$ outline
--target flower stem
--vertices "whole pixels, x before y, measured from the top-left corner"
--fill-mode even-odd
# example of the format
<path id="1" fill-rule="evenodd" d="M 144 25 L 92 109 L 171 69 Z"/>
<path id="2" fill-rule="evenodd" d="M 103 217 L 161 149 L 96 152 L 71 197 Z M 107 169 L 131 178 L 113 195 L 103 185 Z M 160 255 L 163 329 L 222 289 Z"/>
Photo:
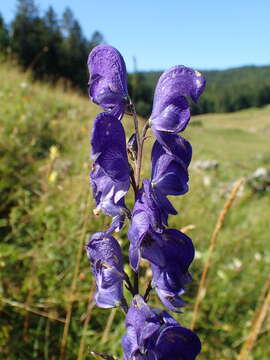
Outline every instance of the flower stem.
<path id="1" fill-rule="evenodd" d="M 138 120 L 135 107 L 132 101 L 130 99 L 130 104 L 132 112 L 134 127 L 135 132 L 136 136 L 136 139 L 138 147 L 138 152 L 135 167 L 135 182 L 137 189 L 138 190 L 140 186 L 140 175 L 142 162 L 143 146 L 143 145 L 145 138 L 146 133 L 149 127 L 149 122 L 147 121 L 144 126 L 141 136 L 140 135 L 139 129 Z"/>
<path id="2" fill-rule="evenodd" d="M 134 295 L 134 290 L 128 275 L 125 271 L 124 274 L 124 280 L 125 280 L 127 284 L 126 285 L 127 290 L 133 295 Z"/>
<path id="3" fill-rule="evenodd" d="M 134 283 L 133 287 L 134 291 L 134 295 L 139 294 L 139 269 L 138 272 L 136 272 L 134 271 L 133 275 Z"/>
<path id="4" fill-rule="evenodd" d="M 137 196 L 140 186 L 140 177 L 142 162 L 143 146 L 147 131 L 149 127 L 149 122 L 147 121 L 143 128 L 141 135 L 140 136 L 138 120 L 135 107 L 131 99 L 130 100 L 130 105 L 132 113 L 135 133 L 136 135 L 136 139 L 138 148 L 137 159 L 136 157 L 135 168 L 135 172 L 133 180 L 133 185 L 135 196 L 135 201 Z M 139 294 L 139 269 L 138 272 L 133 271 L 133 289 L 134 295 Z"/>
<path id="5" fill-rule="evenodd" d="M 144 297 L 145 302 L 147 302 L 149 298 L 149 295 L 152 289 L 152 281 L 149 281 L 147 288 L 145 292 Z"/>

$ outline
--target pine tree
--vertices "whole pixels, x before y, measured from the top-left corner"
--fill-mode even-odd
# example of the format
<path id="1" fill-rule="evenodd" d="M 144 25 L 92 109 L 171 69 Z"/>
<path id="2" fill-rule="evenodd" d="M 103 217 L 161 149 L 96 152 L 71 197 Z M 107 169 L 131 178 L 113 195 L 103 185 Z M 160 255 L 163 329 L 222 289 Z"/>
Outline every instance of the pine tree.
<path id="1" fill-rule="evenodd" d="M 35 5 L 33 0 L 17 0 L 18 3 L 15 18 L 11 25 L 11 44 L 13 53 L 17 56 L 19 64 L 20 64 L 25 68 L 34 67 L 45 50 L 42 42 L 42 38 L 41 34 L 43 29 L 42 21 L 39 16 L 37 7 Z"/>
<path id="2" fill-rule="evenodd" d="M 5 55 L 8 47 L 9 45 L 9 35 L 8 30 L 5 23 L 3 18 L 0 12 L 0 53 L 3 55 Z"/>

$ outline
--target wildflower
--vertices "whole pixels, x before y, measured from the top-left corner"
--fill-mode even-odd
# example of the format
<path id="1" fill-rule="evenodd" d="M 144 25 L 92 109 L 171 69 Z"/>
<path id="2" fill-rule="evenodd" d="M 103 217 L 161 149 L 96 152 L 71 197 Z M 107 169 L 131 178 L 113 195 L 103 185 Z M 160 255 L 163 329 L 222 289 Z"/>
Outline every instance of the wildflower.
<path id="1" fill-rule="evenodd" d="M 97 291 L 95 297 L 96 304 L 100 307 L 105 308 L 109 308 L 119 306 L 123 300 L 123 279 L 124 275 L 123 270 L 123 264 L 121 252 L 121 248 L 115 238 L 108 234 L 104 233 L 95 233 L 91 238 L 86 247 L 88 257 L 90 261 L 92 271 L 95 277 L 97 287 Z"/>
<path id="2" fill-rule="evenodd" d="M 128 100 L 127 79 L 126 66 L 121 54 L 114 48 L 108 45 L 99 45 L 90 52 L 87 63 L 90 75 L 89 84 L 89 96 L 92 101 L 100 106 L 107 111 L 112 111 L 114 115 L 119 118 L 123 116 Z"/>
<path id="3" fill-rule="evenodd" d="M 150 308 L 144 301 L 141 296 L 136 295 L 133 300 L 126 317 L 126 325 L 127 331 L 122 340 L 122 344 L 124 352 L 124 360 L 132 359 L 137 360 L 194 360 L 200 351 L 201 347 L 200 341 L 196 335 L 190 330 L 183 327 L 173 318 L 166 312 L 161 310 Z"/>
<path id="4" fill-rule="evenodd" d="M 90 174 L 90 180 L 92 187 L 93 191 L 93 195 L 95 199 L 96 203 L 96 207 L 94 210 L 94 214 L 98 216 L 101 211 L 105 214 L 113 217 L 112 223 L 110 228 L 110 232 L 120 230 L 123 225 L 127 211 L 125 206 L 124 199 L 122 196 L 123 192 L 123 183 L 121 182 L 113 181 L 98 164 L 93 164 L 92 170 Z"/>
<path id="5" fill-rule="evenodd" d="M 161 241 L 160 234 L 163 230 L 163 227 L 161 219 L 161 214 L 153 199 L 151 185 L 149 180 L 145 179 L 141 190 L 140 190 L 135 203 L 132 214 L 132 223 L 128 231 L 128 235 L 130 242 L 130 247 L 129 251 L 130 263 L 133 269 L 136 271 L 138 270 L 139 262 L 141 256 L 156 263 L 163 263 L 163 255 L 160 249 L 159 242 Z"/>
<path id="6" fill-rule="evenodd" d="M 157 140 L 154 144 L 152 151 L 152 168 L 151 185 L 153 190 L 153 194 L 156 202 L 159 207 L 162 214 L 162 220 L 165 225 L 167 225 L 168 214 L 177 214 L 177 212 L 167 198 L 168 195 L 182 195 L 188 191 L 188 182 L 189 178 L 187 169 L 191 158 L 191 147 L 186 148 L 177 155 L 179 156 L 174 155 L 173 152 L 169 153 Z"/>
<path id="7" fill-rule="evenodd" d="M 199 72 L 190 68 L 183 66 L 175 66 L 162 73 L 155 90 L 152 114 L 150 118 L 150 124 L 154 132 L 163 131 L 173 133 L 178 133 L 184 130 L 188 123 L 190 118 L 189 104 L 186 97 L 190 97 L 195 103 L 203 91 L 205 86 L 205 79 Z"/>
<path id="8" fill-rule="evenodd" d="M 113 216 L 113 224 L 110 230 L 120 229 L 123 223 L 127 210 L 124 203 L 124 198 L 129 188 L 130 183 L 129 176 L 130 171 L 127 157 L 126 148 L 125 135 L 123 127 L 120 121 L 110 113 L 100 113 L 96 118 L 94 122 L 91 141 L 92 147 L 92 157 L 94 161 L 90 175 L 90 181 L 92 185 L 94 197 L 97 205 L 94 211 L 96 215 L 101 211 L 107 215 Z"/>
<path id="9" fill-rule="evenodd" d="M 109 176 L 113 179 L 125 182 L 127 187 L 129 186 L 129 173 L 130 173 L 126 150 L 125 132 L 121 123 L 112 114 L 106 113 L 102 113 L 97 115 L 93 126 L 91 142 L 92 148 L 92 157 L 96 164 L 100 165 L 106 173 Z"/>
<path id="10" fill-rule="evenodd" d="M 162 235 L 163 244 L 162 251 L 165 261 L 163 265 L 151 263 L 153 278 L 152 282 L 160 299 L 167 308 L 173 311 L 177 311 L 176 308 L 184 306 L 184 303 L 180 296 L 184 293 L 184 285 L 192 280 L 191 276 L 188 270 L 189 267 L 194 258 L 195 250 L 191 239 L 183 233 L 175 229 L 165 229 Z"/>

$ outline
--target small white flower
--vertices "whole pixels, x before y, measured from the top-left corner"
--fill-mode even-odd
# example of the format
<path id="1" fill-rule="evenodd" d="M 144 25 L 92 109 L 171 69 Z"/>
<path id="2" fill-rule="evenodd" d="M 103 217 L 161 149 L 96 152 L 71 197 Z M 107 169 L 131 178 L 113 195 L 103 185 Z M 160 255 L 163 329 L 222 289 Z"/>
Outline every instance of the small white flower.
<path id="1" fill-rule="evenodd" d="M 26 89 L 28 87 L 28 83 L 24 82 L 20 83 L 20 87 L 23 89 Z"/>
<path id="2" fill-rule="evenodd" d="M 254 259 L 257 261 L 261 261 L 262 259 L 262 255 L 260 253 L 256 252 L 254 255 Z"/>

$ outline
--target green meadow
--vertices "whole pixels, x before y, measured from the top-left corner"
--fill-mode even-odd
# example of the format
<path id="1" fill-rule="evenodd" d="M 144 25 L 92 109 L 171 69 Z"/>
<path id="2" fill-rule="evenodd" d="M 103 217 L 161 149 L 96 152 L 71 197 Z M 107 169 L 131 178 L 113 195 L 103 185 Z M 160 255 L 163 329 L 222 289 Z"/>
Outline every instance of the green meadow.
<path id="1" fill-rule="evenodd" d="M 94 203 L 92 199 L 88 176 L 91 165 L 89 159 L 89 138 L 93 119 L 100 110 L 87 99 L 71 91 L 64 92 L 60 87 L 32 82 L 29 74 L 19 72 L 13 65 L 0 64 L 1 87 L 0 92 L 0 189 L 1 193 L 0 214 L 0 360 L 59 359 L 61 348 L 65 348 L 65 359 L 93 359 L 89 352 L 93 349 L 121 358 L 121 338 L 124 333 L 124 316 L 120 310 L 103 310 L 93 306 L 93 285 L 84 246 L 90 234 L 106 229 L 111 219 L 101 215 L 97 218 L 93 213 Z M 204 346 L 198 360 L 237 359 L 242 347 L 251 331 L 255 316 L 259 313 L 269 289 L 270 257 L 270 194 L 266 192 L 256 192 L 244 183 L 226 216 L 224 225 L 218 235 L 196 324 L 196 330 Z M 197 248 L 196 258 L 191 267 L 193 279 L 184 296 L 187 306 L 176 317 L 183 325 L 189 327 L 202 270 L 208 255 L 210 239 L 220 212 L 233 185 L 241 178 L 250 176 L 257 169 L 263 167 L 270 171 L 270 105 L 259 109 L 252 108 L 229 114 L 211 114 L 194 116 L 183 135 L 193 144 L 193 158 L 190 169 L 190 192 L 172 200 L 179 214 L 170 218 L 170 226 L 179 229 L 188 226 L 188 233 Z M 270 360 L 270 318 L 269 313 L 265 317 L 253 347 L 247 360 Z M 153 138 L 150 132 L 146 141 L 142 176 L 148 176 L 150 155 Z M 124 247 L 127 262 L 127 225 L 116 237 Z M 146 288 L 149 276 L 148 264 L 143 262 L 141 289 Z M 203 169 L 198 166 L 198 161 L 215 160 L 218 166 L 210 169 Z M 128 134 L 132 134 L 132 118 L 127 116 L 123 120 Z M 149 304 L 162 307 L 152 291 Z M 127 202 L 128 207 L 132 205 L 133 195 L 130 190 Z M 67 312 L 71 315 L 69 323 Z M 66 322 L 66 333 L 63 337 Z"/>

